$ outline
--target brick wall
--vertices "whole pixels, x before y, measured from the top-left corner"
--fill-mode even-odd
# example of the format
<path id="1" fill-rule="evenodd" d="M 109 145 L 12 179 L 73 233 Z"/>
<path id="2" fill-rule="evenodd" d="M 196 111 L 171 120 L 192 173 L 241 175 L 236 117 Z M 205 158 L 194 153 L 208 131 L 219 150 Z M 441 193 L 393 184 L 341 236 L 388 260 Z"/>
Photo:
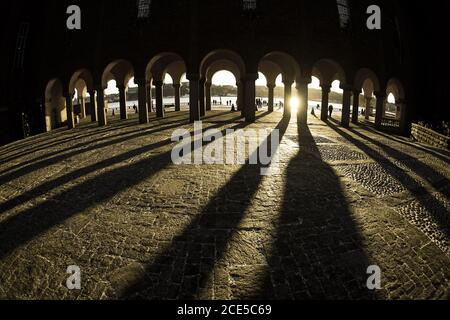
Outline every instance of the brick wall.
<path id="1" fill-rule="evenodd" d="M 428 144 L 437 147 L 441 148 L 450 149 L 450 138 L 440 134 L 430 129 L 421 126 L 413 123 L 412 128 L 412 133 L 411 131 L 412 136 L 416 141 Z"/>

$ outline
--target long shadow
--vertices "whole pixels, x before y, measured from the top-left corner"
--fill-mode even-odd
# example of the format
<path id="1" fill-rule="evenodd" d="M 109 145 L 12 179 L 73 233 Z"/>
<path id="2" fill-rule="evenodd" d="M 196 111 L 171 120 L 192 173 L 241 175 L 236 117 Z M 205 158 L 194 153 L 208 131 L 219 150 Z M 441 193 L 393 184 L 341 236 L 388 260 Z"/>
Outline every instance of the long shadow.
<path id="1" fill-rule="evenodd" d="M 387 155 L 400 162 L 404 165 L 410 170 L 419 176 L 424 180 L 429 181 L 430 176 L 434 176 L 438 178 L 439 181 L 437 183 L 429 182 L 433 187 L 437 189 L 442 186 L 449 185 L 449 180 L 442 174 L 416 158 L 415 157 L 398 150 L 383 143 L 365 135 L 355 130 L 350 128 L 348 130 L 357 136 L 366 141 L 367 141 L 383 150 Z M 376 158 L 377 153 L 373 154 Z"/>
<path id="2" fill-rule="evenodd" d="M 12 167 L 10 167 L 0 172 L 0 176 L 8 172 L 14 179 L 19 177 L 28 173 L 27 168 L 31 168 L 33 170 L 40 169 L 39 165 L 47 166 L 72 156 L 82 154 L 86 149 L 72 152 L 66 158 L 66 155 L 62 156 L 63 158 L 58 157 L 50 159 L 47 158 L 69 151 L 84 147 L 89 144 L 93 144 L 105 140 L 105 138 L 101 137 L 100 138 L 77 144 L 61 150 L 56 151 L 51 153 L 45 154 L 45 159 L 42 159 L 42 156 L 39 157 L 40 161 L 36 164 L 34 159 L 20 163 Z M 131 135 L 130 134 L 158 127 L 163 126 L 160 131 L 172 129 L 176 126 L 168 126 L 174 124 L 182 125 L 187 123 L 187 119 L 177 119 L 179 120 L 161 123 L 161 121 L 151 121 L 157 124 L 153 126 L 147 127 L 145 129 L 141 128 L 129 132 L 116 134 L 108 137 L 108 139 L 119 137 L 122 139 L 108 142 L 115 143 L 124 142 L 129 139 L 132 139 L 139 136 L 139 134 L 135 135 Z M 118 126 L 106 129 L 83 135 L 73 137 L 73 139 L 66 139 L 69 141 L 95 136 L 103 133 L 107 131 L 111 131 L 118 128 L 124 127 L 126 126 Z M 43 150 L 54 145 L 58 145 L 62 142 L 57 142 L 42 148 L 33 150 L 32 152 Z M 4 183 L 8 181 L 9 178 L 4 178 L 0 178 L 0 183 Z M 237 117 L 232 119 L 229 119 L 225 122 L 238 120 L 241 118 Z M 213 118 L 222 115 L 218 113 L 218 115 L 207 117 L 205 119 Z M 108 145 L 103 144 L 95 147 L 100 148 Z M 157 133 L 156 129 L 148 134 Z M 23 153 L 26 154 L 31 153 L 31 151 L 27 151 Z M 11 172 L 10 171 L 18 169 L 21 168 L 20 170 Z M 85 151 L 92 151 L 90 148 Z M 34 166 L 27 167 L 32 164 Z M 24 172 L 22 175 L 20 171 Z M 34 167 L 36 165 L 39 167 Z M 126 138 L 127 135 L 130 135 Z"/>
<path id="3" fill-rule="evenodd" d="M 251 201 L 258 190 L 263 177 L 260 171 L 262 166 L 246 164 L 215 194 L 213 198 L 179 235 L 175 237 L 172 243 L 146 266 L 144 274 L 138 279 L 128 284 L 126 288 L 119 288 L 119 299 L 165 299 L 173 297 L 184 299 L 196 299 L 208 284 L 208 280 L 215 266 L 223 259 L 228 244 L 243 218 L 247 208 L 251 205 Z M 284 136 L 290 121 L 283 118 L 274 130 L 279 130 L 280 140 Z M 214 252 L 205 252 L 201 245 L 214 246 Z M 179 282 L 180 286 L 174 289 L 173 283 Z M 271 134 L 264 143 L 270 142 Z M 269 153 L 273 154 L 276 150 L 269 149 Z M 172 259 L 175 252 L 176 258 Z"/>
<path id="4" fill-rule="evenodd" d="M 47 142 L 48 143 L 41 144 L 33 148 L 27 148 L 23 151 L 16 153 L 0 160 L 3 162 L 6 162 L 14 160 L 27 155 L 58 145 L 76 140 L 94 136 L 110 131 L 112 128 L 108 126 L 108 127 L 98 129 L 97 127 L 90 128 L 86 128 L 82 129 L 82 133 L 78 134 L 79 135 L 74 135 L 72 130 L 68 130 L 66 135 L 72 134 L 70 137 L 62 139 L 55 140 L 53 135 L 51 141 Z M 118 126 L 114 126 L 115 129 L 129 127 L 135 124 L 128 123 L 123 125 Z M 94 131 L 90 131 L 87 133 L 85 133 L 86 129 L 91 130 L 96 130 Z M 46 135 L 47 139 L 50 136 Z M 21 150 L 24 149 L 22 146 Z"/>
<path id="5" fill-rule="evenodd" d="M 29 173 L 49 166 L 76 155 L 80 155 L 87 152 L 106 147 L 111 145 L 125 142 L 137 138 L 176 128 L 181 125 L 189 123 L 186 121 L 175 121 L 163 124 L 168 126 L 156 125 L 152 127 L 139 128 L 130 132 L 120 133 L 107 137 L 107 138 L 102 137 L 85 142 L 79 143 L 64 149 L 46 154 L 43 160 L 40 156 L 40 161 L 35 162 L 35 159 L 20 163 L 14 166 L 0 172 L 0 183 L 4 183 L 20 177 Z M 98 142 L 104 141 L 106 139 L 106 142 L 95 145 Z M 73 150 L 74 151 L 67 153 L 62 153 Z M 148 131 L 148 129 L 153 129 L 155 130 Z M 7 171 L 8 175 L 4 175 Z M 113 139 L 119 137 L 119 139 Z"/>
<path id="6" fill-rule="evenodd" d="M 66 151 L 73 150 L 73 151 L 57 156 L 50 157 L 54 154 L 59 154 L 65 151 L 64 150 L 55 152 L 52 154 L 48 154 L 47 157 L 40 161 L 36 162 L 33 160 L 18 164 L 1 172 L 0 173 L 0 184 L 6 183 L 13 180 L 40 169 L 45 168 L 64 160 L 74 156 L 78 156 L 84 153 L 107 147 L 111 145 L 122 143 L 137 138 L 146 136 L 167 130 L 174 129 L 184 124 L 188 124 L 187 120 L 183 122 L 179 121 L 174 121 L 171 123 L 163 123 L 168 125 L 150 131 L 141 128 L 125 134 L 118 134 L 107 138 L 121 137 L 114 140 L 107 140 L 106 142 L 95 145 L 92 145 L 93 143 L 105 140 L 105 138 L 100 138 L 89 142 L 89 146 L 82 149 L 77 149 L 87 145 L 84 142 L 66 149 Z M 222 123 L 232 122 L 240 119 L 239 116 Z M 5 172 L 9 172 L 6 175 Z"/>
<path id="7" fill-rule="evenodd" d="M 66 159 L 70 158 L 74 156 L 78 156 L 88 152 L 93 151 L 107 147 L 113 145 L 121 143 L 137 138 L 142 137 L 160 132 L 166 130 L 177 128 L 179 127 L 179 123 L 174 125 L 170 126 L 163 129 L 158 129 L 144 132 L 137 130 L 139 132 L 129 135 L 119 135 L 121 138 L 89 146 L 82 149 L 72 149 L 73 151 L 49 158 L 36 162 L 32 162 L 22 167 L 22 165 L 18 165 L 20 168 L 2 175 L 0 178 L 0 184 L 4 184 L 19 178 L 37 170 L 45 168 L 58 163 Z M 103 139 L 99 139 L 99 141 L 105 140 L 104 137 Z"/>
<path id="8" fill-rule="evenodd" d="M 355 222 L 347 200 L 342 189 L 340 181 L 333 168 L 323 161 L 314 139 L 308 127 L 300 125 L 298 132 L 300 149 L 297 155 L 288 163 L 285 174 L 285 182 L 282 206 L 276 220 L 272 244 L 268 244 L 268 267 L 258 295 L 262 298 L 271 298 L 267 294 L 273 292 L 272 298 L 286 300 L 295 299 L 299 300 L 320 299 L 334 300 L 347 299 L 375 299 L 377 295 L 366 287 L 367 275 L 367 268 L 372 264 L 366 254 L 360 231 Z"/>
<path id="9" fill-rule="evenodd" d="M 161 170 L 172 164 L 171 150 L 152 157 L 141 160 L 124 167 L 110 170 L 65 190 L 59 194 L 33 207 L 14 214 L 0 223 L 0 260 L 17 248 L 73 216 L 86 210 L 92 206 L 110 199 L 115 195 L 153 176 Z M 99 164 L 104 168 L 113 164 L 120 163 L 131 158 L 152 150 L 157 147 L 172 144 L 169 139 L 153 145 L 142 147 L 118 156 Z M 61 182 L 76 178 L 99 169 L 95 164 L 86 170 L 81 169 L 74 175 L 70 175 L 48 182 L 40 190 L 30 191 L 40 195 L 45 190 L 59 187 Z M 246 123 L 241 123 L 226 129 L 241 129 L 245 127 Z M 205 131 L 223 126 L 222 124 L 202 129 Z M 73 197 L 75 195 L 83 195 L 82 200 Z M 193 141 L 191 150 L 195 150 L 196 146 Z M 226 135 L 226 130 L 221 133 Z"/>
<path id="10" fill-rule="evenodd" d="M 433 221 L 448 241 L 450 238 L 450 216 L 448 210 L 441 202 L 434 198 L 428 190 L 418 182 L 407 174 L 403 169 L 387 158 L 358 139 L 334 125 L 330 123 L 329 126 L 336 132 L 348 141 L 353 144 L 379 164 L 385 172 L 399 182 L 407 190 L 411 193 L 419 204 L 429 212 Z M 425 175 L 419 171 L 428 170 L 428 172 L 442 178 L 438 185 L 429 183 L 437 190 L 440 186 L 448 186 L 448 180 L 439 173 L 430 167 L 420 163 L 416 163 L 420 168 L 417 172 L 417 168 L 406 162 L 401 162 L 415 173 L 427 180 Z M 401 152 L 363 135 L 357 132 L 349 130 L 360 137 L 378 146 L 382 149 L 390 156 L 399 160 L 410 159 L 417 160 Z M 438 190 L 448 198 L 450 195 L 450 188 Z M 433 235 L 427 234 L 429 237 Z"/>
<path id="11" fill-rule="evenodd" d="M 56 186 L 59 186 L 96 171 L 121 162 L 144 153 L 164 146 L 172 143 L 171 139 L 167 139 L 162 141 L 139 148 L 94 164 L 74 171 L 53 180 L 49 180 L 35 188 L 14 198 L 8 200 L 0 204 L 0 214 L 16 206 L 40 196 L 51 190 Z M 81 151 L 77 150 L 69 154 L 65 154 L 61 156 L 43 161 L 37 164 L 19 170 L 22 176 L 26 174 L 58 162 L 73 155 L 78 155 L 82 153 L 123 142 L 131 139 L 129 135 L 113 141 L 109 141 L 103 144 L 90 147 Z M 180 127 L 180 122 L 178 124 L 154 130 L 142 132 L 132 136 L 133 138 L 142 137 L 159 132 Z M 223 123 L 211 126 L 207 129 L 213 129 L 219 127 Z M 0 183 L 4 183 L 3 181 L 11 175 L 0 177 Z M 234 122 L 238 118 L 228 120 L 228 124 Z M 14 174 L 13 179 L 20 177 Z"/>
<path id="12" fill-rule="evenodd" d="M 405 141 L 401 139 L 384 133 L 376 130 L 373 127 L 363 124 L 358 126 L 368 131 L 379 135 L 392 141 L 398 142 L 399 143 L 413 148 L 419 151 L 427 153 L 438 158 L 446 163 L 450 163 L 450 152 L 440 149 L 435 148 L 431 146 L 426 147 L 417 145 L 416 143 L 410 142 Z"/>

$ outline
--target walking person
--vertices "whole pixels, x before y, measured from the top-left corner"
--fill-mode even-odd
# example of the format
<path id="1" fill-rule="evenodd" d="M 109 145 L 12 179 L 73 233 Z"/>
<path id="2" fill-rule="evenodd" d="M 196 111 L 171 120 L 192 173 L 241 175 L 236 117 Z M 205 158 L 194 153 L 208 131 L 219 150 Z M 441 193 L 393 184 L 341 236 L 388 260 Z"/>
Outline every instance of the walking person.
<path id="1" fill-rule="evenodd" d="M 332 105 L 330 105 L 328 109 L 329 111 L 329 117 L 331 120 L 332 116 L 333 110 L 334 109 Z"/>

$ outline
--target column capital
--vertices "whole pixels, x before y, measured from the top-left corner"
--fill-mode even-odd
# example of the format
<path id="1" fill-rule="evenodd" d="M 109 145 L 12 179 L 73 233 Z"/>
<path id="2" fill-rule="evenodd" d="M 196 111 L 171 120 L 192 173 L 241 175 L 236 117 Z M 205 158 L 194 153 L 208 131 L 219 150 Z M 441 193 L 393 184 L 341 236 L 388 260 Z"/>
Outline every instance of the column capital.
<path id="1" fill-rule="evenodd" d="M 299 90 L 306 88 L 308 88 L 309 82 L 305 81 L 298 81 L 300 82 L 296 82 L 296 89 Z"/>
<path id="2" fill-rule="evenodd" d="M 258 80 L 259 76 L 259 74 L 257 73 L 247 73 L 245 76 L 245 80 L 248 81 L 254 81 Z"/>
<path id="3" fill-rule="evenodd" d="M 353 93 L 356 95 L 360 95 L 362 92 L 362 90 L 353 90 Z"/>
<path id="4" fill-rule="evenodd" d="M 276 84 L 272 83 L 268 83 L 267 86 L 269 89 L 274 89 L 276 86 Z"/>
<path id="5" fill-rule="evenodd" d="M 180 83 L 174 83 L 172 84 L 174 88 L 178 88 L 182 86 L 181 85 Z"/>
<path id="6" fill-rule="evenodd" d="M 164 82 L 161 80 L 155 80 L 154 79 L 153 84 L 155 87 L 159 87 L 163 86 Z"/>
<path id="7" fill-rule="evenodd" d="M 146 83 L 147 81 L 145 77 L 140 78 L 136 77 L 134 79 L 135 84 L 137 84 L 139 86 L 146 85 Z"/>
<path id="8" fill-rule="evenodd" d="M 375 97 L 378 99 L 384 99 L 386 98 L 386 94 L 383 92 L 374 92 Z"/>
<path id="9" fill-rule="evenodd" d="M 199 79 L 200 86 L 201 85 L 205 85 L 206 81 L 206 78 L 203 78 L 203 77 Z"/>
<path id="10" fill-rule="evenodd" d="M 332 86 L 328 84 L 320 84 L 320 86 L 322 89 L 322 91 L 327 92 L 329 93 L 331 90 L 331 88 Z"/>
<path id="11" fill-rule="evenodd" d="M 210 88 L 212 85 L 212 83 L 210 82 L 206 82 L 205 85 L 206 87 Z"/>
<path id="12" fill-rule="evenodd" d="M 186 74 L 186 78 L 190 81 L 199 81 L 200 79 L 200 75 L 198 74 Z"/>
<path id="13" fill-rule="evenodd" d="M 304 84 L 308 85 L 312 82 L 312 78 L 310 77 L 302 77 L 296 80 L 296 82 L 297 85 L 306 85 Z"/>
<path id="14" fill-rule="evenodd" d="M 350 91 L 354 91 L 353 86 L 348 84 L 341 84 L 340 87 L 343 90 L 348 92 Z"/>

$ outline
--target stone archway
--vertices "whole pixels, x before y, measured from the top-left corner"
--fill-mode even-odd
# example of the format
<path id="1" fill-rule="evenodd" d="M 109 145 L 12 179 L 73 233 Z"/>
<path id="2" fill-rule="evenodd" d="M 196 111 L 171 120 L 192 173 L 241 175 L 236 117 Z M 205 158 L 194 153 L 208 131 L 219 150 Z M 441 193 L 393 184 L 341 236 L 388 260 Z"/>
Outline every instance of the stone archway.
<path id="1" fill-rule="evenodd" d="M 101 126 L 107 124 L 107 105 L 105 102 L 104 91 L 108 86 L 108 82 L 112 80 L 116 80 L 116 85 L 119 92 L 120 114 L 121 119 L 127 119 L 126 96 L 127 94 L 128 84 L 131 78 L 133 78 L 135 73 L 133 65 L 128 60 L 120 59 L 110 63 L 104 70 L 101 81 L 101 87 L 97 89 L 97 109 L 99 125 Z"/>
<path id="2" fill-rule="evenodd" d="M 370 118 L 373 114 L 373 105 L 372 101 L 374 95 L 378 94 L 381 90 L 380 82 L 378 76 L 371 69 L 367 68 L 361 68 L 356 74 L 354 84 L 354 93 L 353 104 L 352 123 L 358 123 L 359 103 L 359 99 L 362 92 L 364 93 L 364 108 L 365 110 L 364 115 L 366 120 L 370 120 Z"/>
<path id="3" fill-rule="evenodd" d="M 391 94 L 395 97 L 396 115 L 396 119 L 399 123 L 400 131 L 404 132 L 406 128 L 406 97 L 404 88 L 401 82 L 396 78 L 392 78 L 387 82 L 386 93 L 386 97 Z"/>
<path id="4" fill-rule="evenodd" d="M 246 107 L 247 103 L 245 95 L 245 89 L 247 78 L 245 65 L 244 61 L 235 51 L 221 49 L 210 52 L 202 61 L 200 67 L 199 95 L 200 107 L 200 115 L 204 116 L 207 111 L 211 110 L 211 88 L 213 76 L 218 72 L 223 70 L 232 73 L 236 79 L 237 93 L 237 109 L 242 112 L 243 117 L 246 115 Z M 253 88 L 253 96 L 255 90 Z"/>
<path id="5" fill-rule="evenodd" d="M 80 107 L 80 118 L 85 118 L 88 112 L 91 115 L 91 119 L 94 123 L 97 119 L 96 114 L 95 105 L 95 93 L 93 81 L 93 77 L 91 73 L 88 69 L 80 69 L 73 74 L 70 80 L 69 85 L 68 96 L 69 94 L 72 98 L 77 90 L 78 96 L 78 100 Z M 86 107 L 86 93 L 89 93 L 90 97 L 90 107 L 89 111 L 87 112 Z M 74 115 L 73 113 L 67 116 L 72 119 Z M 72 113 L 73 111 L 73 105 L 72 107 Z"/>
<path id="6" fill-rule="evenodd" d="M 305 93 L 304 89 L 301 68 L 297 61 L 290 54 L 283 52 L 275 51 L 267 54 L 260 60 L 259 67 L 260 71 L 264 74 L 267 80 L 269 89 L 269 110 L 273 110 L 273 90 L 275 86 L 276 77 L 280 74 L 282 75 L 282 79 L 284 86 L 284 116 L 290 118 L 291 114 L 291 109 L 290 102 L 292 95 L 292 87 L 295 82 L 299 95 L 307 97 L 307 90 Z M 299 112 L 304 118 L 307 110 L 302 110 Z M 302 108 L 303 109 L 307 106 L 307 100 L 306 103 Z"/>
<path id="7" fill-rule="evenodd" d="M 62 82 L 58 79 L 51 79 L 48 83 L 46 87 L 45 94 L 45 119 L 46 131 L 50 131 L 57 128 L 62 126 L 67 120 L 66 105 L 66 99 L 63 93 L 63 87 Z"/>
<path id="8" fill-rule="evenodd" d="M 350 109 L 351 95 L 353 88 L 347 84 L 348 82 L 346 73 L 339 63 L 331 59 L 322 59 L 314 64 L 312 71 L 312 75 L 320 80 L 320 85 L 322 89 L 322 96 L 321 119 L 323 121 L 328 121 L 328 112 L 329 96 L 332 84 L 336 80 L 340 82 L 340 87 L 344 90 L 343 105 L 343 112 L 341 121 L 344 126 L 348 126 L 350 114 Z"/>
<path id="9" fill-rule="evenodd" d="M 153 99 L 152 94 L 152 87 L 155 86 L 156 113 L 157 117 L 162 118 L 165 116 L 165 112 L 163 96 L 163 90 L 165 74 L 168 73 L 173 80 L 173 84 L 175 91 L 175 110 L 180 111 L 180 85 L 181 78 L 186 71 L 187 70 L 185 61 L 181 56 L 176 53 L 170 52 L 164 52 L 166 53 L 161 53 L 153 57 L 147 65 L 145 74 L 146 80 L 146 97 L 151 111 L 152 107 L 152 103 Z"/>

